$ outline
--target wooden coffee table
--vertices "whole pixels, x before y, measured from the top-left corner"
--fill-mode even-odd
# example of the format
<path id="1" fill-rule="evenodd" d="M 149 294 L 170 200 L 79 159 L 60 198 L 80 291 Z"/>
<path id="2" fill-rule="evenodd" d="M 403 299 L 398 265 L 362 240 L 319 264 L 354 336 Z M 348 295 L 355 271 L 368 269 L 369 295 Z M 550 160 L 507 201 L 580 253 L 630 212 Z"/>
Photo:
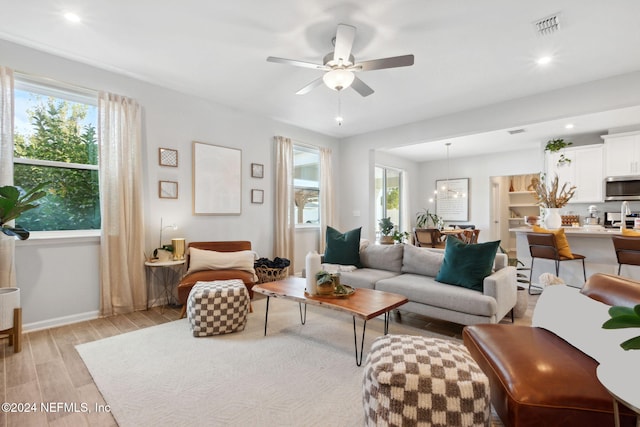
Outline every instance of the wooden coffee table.
<path id="1" fill-rule="evenodd" d="M 306 324 L 306 304 L 314 305 L 351 314 L 353 318 L 355 353 L 357 366 L 361 366 L 367 321 L 384 313 L 384 335 L 388 333 L 390 311 L 408 302 L 407 297 L 397 294 L 358 287 L 352 295 L 342 298 L 333 298 L 305 295 L 306 279 L 292 276 L 282 280 L 259 284 L 252 287 L 253 291 L 267 296 L 264 333 L 266 337 L 267 329 L 269 302 L 270 297 L 281 298 L 299 302 L 301 324 Z M 356 317 L 364 320 L 359 352 L 356 328 Z M 304 313 L 301 307 L 304 303 Z"/>

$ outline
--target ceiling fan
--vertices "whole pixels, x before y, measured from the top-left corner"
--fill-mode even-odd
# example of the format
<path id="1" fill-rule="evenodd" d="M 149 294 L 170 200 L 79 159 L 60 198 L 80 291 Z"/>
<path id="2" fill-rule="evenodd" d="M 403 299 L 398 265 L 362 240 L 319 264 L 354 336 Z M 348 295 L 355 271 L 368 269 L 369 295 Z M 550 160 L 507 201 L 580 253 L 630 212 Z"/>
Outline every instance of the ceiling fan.
<path id="1" fill-rule="evenodd" d="M 339 91 L 351 87 L 363 97 L 373 94 L 374 90 L 353 74 L 357 72 L 409 66 L 414 65 L 414 55 L 407 55 L 377 59 L 356 63 L 354 57 L 351 52 L 356 32 L 356 27 L 344 24 L 338 24 L 336 35 L 333 40 L 334 51 L 327 54 L 323 60 L 323 64 L 317 64 L 309 62 L 288 59 L 269 56 L 266 61 L 287 64 L 299 67 L 316 69 L 326 71 L 323 76 L 313 81 L 295 93 L 302 96 L 323 83 L 333 90 Z"/>

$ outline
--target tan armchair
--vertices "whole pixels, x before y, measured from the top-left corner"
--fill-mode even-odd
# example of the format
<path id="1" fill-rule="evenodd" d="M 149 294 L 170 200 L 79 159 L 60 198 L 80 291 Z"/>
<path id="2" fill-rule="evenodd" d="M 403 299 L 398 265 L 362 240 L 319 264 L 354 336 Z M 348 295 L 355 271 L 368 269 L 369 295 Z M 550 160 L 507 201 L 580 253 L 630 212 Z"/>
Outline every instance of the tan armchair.
<path id="1" fill-rule="evenodd" d="M 226 280 L 233 279 L 239 279 L 243 281 L 249 292 L 250 298 L 254 298 L 252 288 L 255 283 L 253 274 L 247 271 L 234 269 L 221 269 L 219 270 L 202 270 L 186 274 L 180 281 L 178 285 L 178 303 L 182 304 L 181 319 L 186 313 L 187 300 L 191 290 L 197 281 L 202 281 Z M 190 242 L 188 247 L 204 250 L 208 250 L 220 252 L 232 252 L 248 250 L 252 249 L 250 241 L 221 241 L 219 242 Z M 189 256 L 187 253 L 187 272 L 189 265 Z"/>

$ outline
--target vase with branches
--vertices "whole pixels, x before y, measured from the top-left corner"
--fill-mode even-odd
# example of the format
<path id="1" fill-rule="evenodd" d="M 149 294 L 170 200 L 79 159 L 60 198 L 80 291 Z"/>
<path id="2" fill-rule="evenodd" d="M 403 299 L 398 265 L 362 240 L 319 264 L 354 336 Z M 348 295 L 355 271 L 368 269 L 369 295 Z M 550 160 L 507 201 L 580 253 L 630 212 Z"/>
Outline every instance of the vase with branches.
<path id="1" fill-rule="evenodd" d="M 576 187 L 569 184 L 565 183 L 560 187 L 558 175 L 556 175 L 548 187 L 542 178 L 534 188 L 534 195 L 537 205 L 545 209 L 544 222 L 546 227 L 554 229 L 560 228 L 562 224 L 562 220 L 558 209 L 565 206 L 575 194 Z"/>

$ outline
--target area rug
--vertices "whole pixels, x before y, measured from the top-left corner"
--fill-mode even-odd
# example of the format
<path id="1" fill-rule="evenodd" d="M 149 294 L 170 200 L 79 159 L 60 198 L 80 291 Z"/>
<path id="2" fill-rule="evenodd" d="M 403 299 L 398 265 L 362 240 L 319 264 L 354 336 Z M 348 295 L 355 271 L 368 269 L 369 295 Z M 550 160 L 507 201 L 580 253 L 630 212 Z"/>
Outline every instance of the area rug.
<path id="1" fill-rule="evenodd" d="M 308 306 L 306 325 L 301 325 L 298 303 L 271 298 L 267 336 L 263 336 L 266 300 L 255 301 L 244 331 L 206 338 L 195 338 L 190 334 L 188 322 L 184 319 L 76 346 L 79 353 L 120 426 L 179 426 L 183 425 L 236 426 L 362 426 L 364 419 L 361 398 L 362 368 L 355 364 L 353 325 L 351 316 L 331 310 Z M 374 339 L 383 334 L 383 321 L 379 318 L 367 322 L 364 357 Z M 443 336 L 391 321 L 389 333 L 434 336 Z M 357 319 L 358 340 L 362 329 L 362 321 Z"/>

